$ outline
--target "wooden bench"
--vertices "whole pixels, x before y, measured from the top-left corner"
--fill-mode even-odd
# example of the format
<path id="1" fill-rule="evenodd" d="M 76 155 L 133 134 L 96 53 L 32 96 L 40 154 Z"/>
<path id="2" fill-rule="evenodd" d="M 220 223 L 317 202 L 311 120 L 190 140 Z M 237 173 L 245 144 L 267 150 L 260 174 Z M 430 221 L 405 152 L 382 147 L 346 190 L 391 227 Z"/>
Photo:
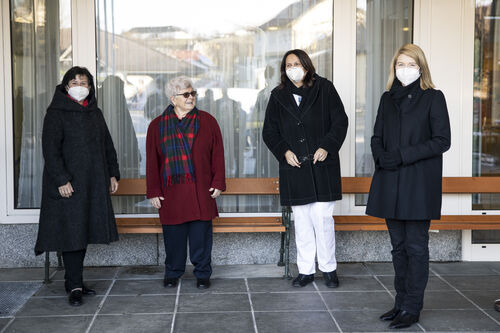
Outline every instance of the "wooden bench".
<path id="1" fill-rule="evenodd" d="M 289 254 L 291 211 L 290 207 L 283 207 L 280 215 L 263 213 L 258 216 L 242 216 L 220 217 L 213 220 L 213 232 L 281 232 L 280 258 L 278 264 L 285 267 L 285 277 L 290 277 L 289 266 Z M 480 215 L 445 215 L 439 220 L 431 220 L 431 229 L 438 230 L 489 230 L 500 229 L 500 215 Z M 444 177 L 443 182 L 443 194 L 500 193 L 500 177 Z M 279 195 L 279 183 L 277 178 L 227 178 L 227 188 L 223 195 Z M 335 217 L 335 230 L 340 231 L 368 231 L 387 230 L 385 220 L 364 215 L 344 215 Z M 137 217 L 129 218 L 117 217 L 117 224 L 118 232 L 124 234 L 163 233 L 158 217 Z M 343 194 L 365 194 L 369 192 L 371 177 L 342 177 Z M 146 191 L 146 184 L 144 179 L 122 179 L 120 183 L 119 191 L 114 195 L 123 196 L 135 195 L 144 196 Z M 45 265 L 46 271 L 46 282 L 49 281 L 49 256 L 47 252 Z M 59 254 L 59 266 L 62 266 Z"/>

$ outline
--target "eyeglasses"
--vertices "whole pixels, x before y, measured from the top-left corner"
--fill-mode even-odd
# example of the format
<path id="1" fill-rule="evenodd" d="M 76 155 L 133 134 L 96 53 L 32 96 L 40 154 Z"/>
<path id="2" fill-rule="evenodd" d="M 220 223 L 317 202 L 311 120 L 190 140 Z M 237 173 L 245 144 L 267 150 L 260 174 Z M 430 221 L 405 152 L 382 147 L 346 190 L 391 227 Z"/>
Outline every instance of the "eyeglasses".
<path id="1" fill-rule="evenodd" d="M 181 94 L 177 94 L 174 96 L 182 96 L 187 99 L 188 97 L 189 99 L 189 96 L 195 97 L 197 95 L 197 91 L 192 91 L 190 92 L 186 92 Z"/>

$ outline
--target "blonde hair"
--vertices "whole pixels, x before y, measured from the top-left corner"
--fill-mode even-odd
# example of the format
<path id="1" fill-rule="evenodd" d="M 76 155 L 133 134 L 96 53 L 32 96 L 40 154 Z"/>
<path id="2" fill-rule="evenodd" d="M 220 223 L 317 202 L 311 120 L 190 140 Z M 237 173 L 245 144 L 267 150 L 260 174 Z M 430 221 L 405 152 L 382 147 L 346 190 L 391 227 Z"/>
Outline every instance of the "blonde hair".
<path id="1" fill-rule="evenodd" d="M 406 44 L 397 50 L 391 62 L 389 71 L 389 75 L 386 87 L 387 91 L 391 89 L 393 82 L 395 78 L 395 68 L 398 57 L 402 54 L 410 57 L 415 60 L 417 64 L 420 68 L 421 77 L 420 78 L 420 86 L 422 90 L 424 90 L 435 87 L 432 81 L 430 72 L 426 58 L 422 49 L 418 46 L 414 44 Z"/>

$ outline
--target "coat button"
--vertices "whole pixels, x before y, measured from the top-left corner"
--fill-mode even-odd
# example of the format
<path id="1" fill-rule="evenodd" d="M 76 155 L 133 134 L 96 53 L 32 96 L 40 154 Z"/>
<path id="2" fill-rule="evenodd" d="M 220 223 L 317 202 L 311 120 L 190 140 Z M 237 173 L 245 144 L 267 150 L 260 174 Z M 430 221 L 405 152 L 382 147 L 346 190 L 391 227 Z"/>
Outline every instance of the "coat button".
<path id="1" fill-rule="evenodd" d="M 410 95 L 409 93 L 408 98 L 411 99 L 412 97 L 411 93 Z"/>
<path id="2" fill-rule="evenodd" d="M 297 125 L 300 126 L 302 125 L 302 122 L 297 122 Z"/>
<path id="3" fill-rule="evenodd" d="M 298 140 L 300 143 L 304 142 L 305 140 L 306 139 L 302 138 Z"/>

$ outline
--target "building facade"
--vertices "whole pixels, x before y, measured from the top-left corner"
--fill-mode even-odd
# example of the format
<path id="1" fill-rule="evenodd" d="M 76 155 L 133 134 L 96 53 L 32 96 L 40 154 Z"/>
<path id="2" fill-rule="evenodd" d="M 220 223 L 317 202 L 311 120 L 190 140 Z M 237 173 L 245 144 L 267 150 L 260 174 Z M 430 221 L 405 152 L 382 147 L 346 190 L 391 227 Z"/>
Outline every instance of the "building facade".
<path id="1" fill-rule="evenodd" d="M 369 177 L 374 169 L 370 148 L 370 140 L 380 97 L 385 88 L 389 64 L 395 51 L 405 43 L 419 44 L 426 54 L 434 83 L 446 96 L 452 130 L 452 147 L 444 156 L 444 177 L 496 177 L 500 166 L 500 103 L 500 0 L 355 0 L 197 1 L 175 3 L 157 0 L 0 0 L 0 60 L 0 183 L 5 190 L 0 192 L 0 267 L 40 266 L 43 260 L 34 256 L 43 165 L 41 134 L 43 118 L 55 88 L 65 71 L 74 65 L 86 66 L 94 74 L 98 99 L 117 149 L 122 179 L 145 178 L 145 141 L 147 125 L 168 106 L 163 87 L 168 80 L 179 75 L 192 77 L 198 92 L 198 107 L 211 113 L 218 121 L 224 138 L 226 178 L 278 177 L 277 162 L 262 142 L 261 128 L 270 91 L 279 82 L 281 58 L 288 49 L 299 48 L 308 51 L 319 74 L 333 81 L 342 99 L 349 118 L 349 131 L 340 154 L 342 176 Z M 431 233 L 431 260 L 500 260 L 500 233 L 496 231 L 451 230 Z M 214 240 L 214 263 L 219 264 L 274 263 L 278 261 L 280 241 L 279 234 L 217 234 Z M 90 246 L 86 265 L 158 264 L 163 262 L 162 235 L 122 235 L 120 242 L 107 246 Z M 383 231 L 337 232 L 337 253 L 340 261 L 387 261 L 391 259 L 387 233 Z M 500 194 L 445 194 L 443 199 L 442 215 L 500 214 Z M 218 202 L 222 216 L 256 216 L 281 211 L 278 196 L 222 196 Z M 115 214 L 122 217 L 155 216 L 155 211 L 144 197 L 114 197 Z M 334 215 L 363 215 L 367 196 L 349 194 L 336 204 Z"/>

